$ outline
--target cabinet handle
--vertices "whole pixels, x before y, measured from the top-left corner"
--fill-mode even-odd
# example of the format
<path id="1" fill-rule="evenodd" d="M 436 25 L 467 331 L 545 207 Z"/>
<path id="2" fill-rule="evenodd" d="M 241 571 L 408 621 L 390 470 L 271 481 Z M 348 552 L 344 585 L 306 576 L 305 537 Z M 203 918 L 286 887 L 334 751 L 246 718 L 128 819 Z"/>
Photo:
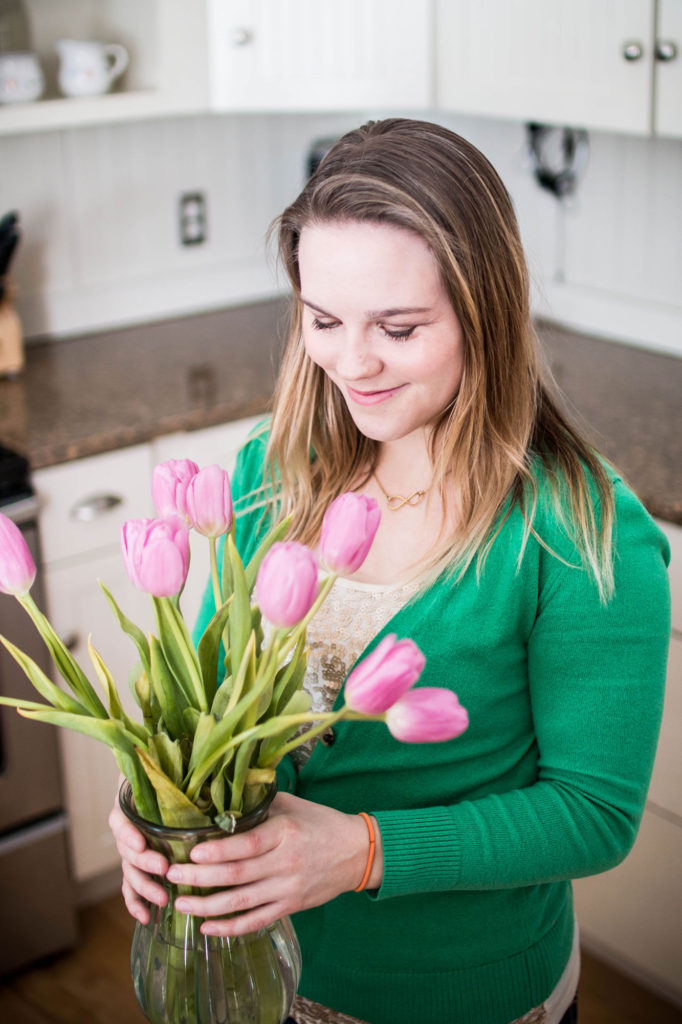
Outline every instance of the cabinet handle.
<path id="1" fill-rule="evenodd" d="M 640 60 L 644 54 L 644 48 L 641 43 L 633 41 L 623 44 L 622 53 L 624 59 L 630 62 L 634 62 Z"/>
<path id="2" fill-rule="evenodd" d="M 104 514 L 114 508 L 123 503 L 123 498 L 114 494 L 99 494 L 83 500 L 72 507 L 69 515 L 78 522 L 89 522 Z"/>
<path id="3" fill-rule="evenodd" d="M 665 40 L 657 41 L 655 52 L 656 60 L 663 62 L 670 62 L 676 59 L 678 55 L 678 50 L 677 46 L 673 41 Z"/>
<path id="4" fill-rule="evenodd" d="M 253 33 L 248 29 L 242 27 L 232 28 L 229 34 L 229 41 L 232 46 L 237 47 L 242 47 L 251 43 L 253 39 Z"/>

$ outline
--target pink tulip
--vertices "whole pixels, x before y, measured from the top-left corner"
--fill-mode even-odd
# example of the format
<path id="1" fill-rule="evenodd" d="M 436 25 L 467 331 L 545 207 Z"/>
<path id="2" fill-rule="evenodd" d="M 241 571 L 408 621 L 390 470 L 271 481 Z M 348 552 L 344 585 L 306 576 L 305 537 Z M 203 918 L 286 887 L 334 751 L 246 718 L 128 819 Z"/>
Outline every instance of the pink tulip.
<path id="1" fill-rule="evenodd" d="M 185 498 L 187 487 L 192 478 L 198 473 L 199 468 L 195 462 L 185 459 L 180 460 L 171 460 L 158 464 L 153 471 L 152 480 L 152 495 L 157 514 L 161 517 L 178 516 L 185 518 L 187 514 Z"/>
<path id="2" fill-rule="evenodd" d="M 131 581 L 135 587 L 156 597 L 168 597 L 177 594 L 185 582 L 189 565 L 189 531 L 185 521 L 177 517 L 163 519 L 139 519 L 126 521 L 121 528 L 121 545 L 125 567 Z"/>
<path id="3" fill-rule="evenodd" d="M 322 524 L 320 540 L 320 555 L 322 563 L 335 573 L 352 574 L 361 566 L 367 555 L 378 528 L 381 516 L 377 501 L 362 494 L 347 492 L 342 494 L 333 501 L 325 513 Z"/>
<path id="4" fill-rule="evenodd" d="M 392 735 L 397 739 L 407 743 L 438 742 L 452 739 L 464 732 L 468 725 L 468 715 L 466 709 L 460 705 L 456 695 L 448 689 L 433 687 L 423 687 L 409 691 L 386 712 L 386 723 Z"/>
<path id="5" fill-rule="evenodd" d="M 187 486 L 185 498 L 187 515 L 191 526 L 201 534 L 208 537 L 216 537 L 228 532 L 232 521 L 232 507 L 229 474 L 217 465 L 211 465 L 202 469 L 192 477 Z"/>
<path id="6" fill-rule="evenodd" d="M 318 593 L 318 567 L 314 554 L 298 541 L 274 543 L 263 560 L 257 575 L 256 589 L 258 605 L 266 619 L 273 625 L 280 628 L 289 628 L 301 621 L 310 609 Z"/>
<path id="7" fill-rule="evenodd" d="M 36 568 L 28 546 L 19 528 L 14 522 L 4 515 L 0 513 L 0 591 L 13 596 L 22 596 L 28 593 L 35 579 L 36 573 Z"/>
<path id="8" fill-rule="evenodd" d="M 396 634 L 390 634 L 382 639 L 375 649 L 352 670 L 345 684 L 345 703 L 353 710 L 372 715 L 380 714 L 386 711 L 417 681 L 425 665 L 424 655 L 411 639 L 397 640 Z"/>

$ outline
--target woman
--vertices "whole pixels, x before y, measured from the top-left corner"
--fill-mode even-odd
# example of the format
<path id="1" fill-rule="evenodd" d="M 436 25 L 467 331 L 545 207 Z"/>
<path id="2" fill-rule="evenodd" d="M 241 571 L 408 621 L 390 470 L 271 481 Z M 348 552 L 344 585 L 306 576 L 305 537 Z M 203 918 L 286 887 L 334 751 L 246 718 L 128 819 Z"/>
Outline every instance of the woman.
<path id="1" fill-rule="evenodd" d="M 493 168 L 473 146 L 439 125 L 392 118 L 354 130 L 335 145 L 305 189 L 278 220 L 280 254 L 294 290 L 292 323 L 269 429 L 254 436 L 242 451 L 234 481 L 239 547 L 247 558 L 272 518 L 294 511 L 293 537 L 315 544 L 324 510 L 341 491 L 358 489 L 380 501 L 384 512 L 374 545 L 360 571 L 336 588 L 309 630 L 311 656 L 307 679 L 316 707 L 332 705 L 353 662 L 388 631 L 412 638 L 427 656 L 421 684 L 453 687 L 469 714 L 470 728 L 454 742 L 408 746 L 397 742 L 379 725 L 341 723 L 302 757 L 283 762 L 270 819 L 255 831 L 198 847 L 192 864 L 170 868 L 174 880 L 216 888 L 210 896 L 184 899 L 185 911 L 207 917 L 205 934 L 239 934 L 292 913 L 303 952 L 302 996 L 372 1024 L 507 1024 L 511 1021 L 574 1022 L 579 958 L 569 879 L 606 870 L 624 858 L 634 841 L 650 777 L 662 707 L 669 620 L 666 541 L 632 493 L 564 418 L 543 377 L 529 314 L 527 273 L 511 201 Z M 148 876 L 168 867 L 114 811 L 111 820 L 123 860 L 125 900 L 132 915 L 146 920 L 144 899 L 163 903 L 163 891 Z M 369 831 L 376 836 L 375 857 L 368 862 Z M 208 593 L 199 628 L 212 610 Z M 301 1022 L 311 1009 L 298 1002 Z"/>

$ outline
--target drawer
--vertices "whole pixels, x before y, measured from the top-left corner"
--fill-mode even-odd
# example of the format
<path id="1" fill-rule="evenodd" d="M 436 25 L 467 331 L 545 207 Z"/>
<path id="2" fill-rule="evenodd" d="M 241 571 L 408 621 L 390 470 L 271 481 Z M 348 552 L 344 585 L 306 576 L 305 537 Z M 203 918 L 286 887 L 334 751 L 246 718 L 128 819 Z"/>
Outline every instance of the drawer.
<path id="1" fill-rule="evenodd" d="M 149 445 L 141 445 L 36 471 L 32 479 L 41 505 L 40 522 L 43 559 L 48 564 L 119 543 L 120 526 L 126 519 L 154 515 L 151 494 L 151 449 Z"/>

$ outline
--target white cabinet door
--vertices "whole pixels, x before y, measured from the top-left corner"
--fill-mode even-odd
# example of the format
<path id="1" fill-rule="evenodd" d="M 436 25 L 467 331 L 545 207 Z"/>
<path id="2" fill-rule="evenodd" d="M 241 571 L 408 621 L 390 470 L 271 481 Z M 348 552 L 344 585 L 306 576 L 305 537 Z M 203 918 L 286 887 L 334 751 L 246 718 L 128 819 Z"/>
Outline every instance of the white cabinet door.
<path id="1" fill-rule="evenodd" d="M 208 0 L 208 29 L 212 106 L 218 110 L 259 111 L 305 111 L 359 109 L 386 106 L 403 109 L 431 106 L 431 0 L 305 0 Z"/>
<path id="2" fill-rule="evenodd" d="M 118 547 L 98 556 L 47 568 L 44 579 L 50 618 L 59 635 L 68 641 L 74 655 L 101 696 L 101 691 L 87 651 L 88 635 L 112 672 L 125 710 L 139 722 L 141 714 L 131 695 L 128 683 L 129 672 L 139 659 L 134 644 L 120 629 L 97 581 L 101 579 L 112 593 L 124 613 L 146 632 L 153 628 L 154 617 L 150 597 L 132 588 L 124 569 Z M 81 881 L 117 866 L 119 860 L 107 822 L 116 790 L 118 768 L 109 747 L 93 739 L 61 728 L 59 734 L 70 829 L 70 844 L 75 878 Z"/>
<path id="3" fill-rule="evenodd" d="M 153 445 L 153 462 L 157 463 L 171 459 L 190 458 L 201 467 L 215 463 L 229 472 L 233 470 L 237 454 L 249 433 L 265 417 L 257 416 L 236 421 L 208 429 L 174 434 L 157 439 Z M 190 535 L 190 569 L 187 581 L 181 597 L 181 609 L 191 630 L 195 622 L 209 574 L 209 557 L 208 540 L 192 531 Z"/>
<path id="4" fill-rule="evenodd" d="M 624 968 L 634 970 L 643 980 L 679 1001 L 682 997 L 682 973 L 679 968 L 682 943 L 682 825 L 646 810 L 641 829 L 633 850 L 623 863 L 609 872 L 574 882 L 575 906 L 582 933 L 596 951 L 620 962 Z"/>
<path id="5" fill-rule="evenodd" d="M 441 108 L 475 114 L 645 134 L 651 130 L 651 86 L 653 55 L 654 0 L 504 0 L 437 0 L 437 103 Z M 642 56 L 629 60 L 624 56 L 627 46 L 640 47 Z M 634 58 L 638 49 L 628 51 Z"/>
<path id="6" fill-rule="evenodd" d="M 657 28 L 656 53 L 656 95 L 655 128 L 656 134 L 682 137 L 682 3 L 678 0 L 659 0 Z"/>

